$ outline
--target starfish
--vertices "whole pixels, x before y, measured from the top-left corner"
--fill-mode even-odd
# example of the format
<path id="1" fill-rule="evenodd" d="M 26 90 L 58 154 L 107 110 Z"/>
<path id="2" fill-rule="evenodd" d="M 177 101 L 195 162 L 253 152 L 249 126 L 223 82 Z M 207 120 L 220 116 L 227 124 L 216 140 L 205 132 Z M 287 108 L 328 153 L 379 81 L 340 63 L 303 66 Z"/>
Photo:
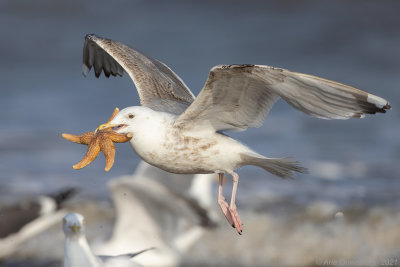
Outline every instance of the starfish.
<path id="1" fill-rule="evenodd" d="M 94 131 L 88 132 L 81 135 L 74 135 L 63 133 L 62 137 L 72 142 L 81 144 L 88 145 L 88 149 L 86 154 L 82 160 L 73 166 L 74 169 L 80 169 L 85 167 L 91 163 L 99 154 L 101 150 L 104 155 L 106 160 L 106 164 L 105 171 L 108 172 L 112 167 L 114 163 L 115 153 L 115 148 L 114 143 L 121 143 L 130 141 L 133 138 L 131 133 L 124 134 L 120 134 L 112 130 L 112 128 L 117 125 L 108 124 L 116 115 L 120 111 L 116 107 L 114 111 L 107 123 L 101 125 Z"/>

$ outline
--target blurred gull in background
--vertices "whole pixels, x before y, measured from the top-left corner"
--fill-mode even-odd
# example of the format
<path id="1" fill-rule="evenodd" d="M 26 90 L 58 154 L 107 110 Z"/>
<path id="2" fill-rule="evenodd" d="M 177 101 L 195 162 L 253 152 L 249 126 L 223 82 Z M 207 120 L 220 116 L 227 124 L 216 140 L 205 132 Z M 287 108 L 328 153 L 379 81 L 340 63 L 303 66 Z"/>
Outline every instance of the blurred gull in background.
<path id="1" fill-rule="evenodd" d="M 133 257 L 147 251 L 146 249 L 136 253 L 131 253 L 123 255 L 113 256 L 97 256 L 93 254 L 86 239 L 85 232 L 86 232 L 84 219 L 83 215 L 76 213 L 68 213 L 63 219 L 63 229 L 65 236 L 64 258 L 63 263 L 63 267 L 101 267 L 105 266 L 116 267 L 114 266 L 123 267 L 134 267 L 139 266 L 130 259 Z"/>
<path id="2" fill-rule="evenodd" d="M 67 211 L 61 210 L 62 204 L 76 193 L 76 189 L 72 188 L 68 188 L 50 195 L 41 195 L 35 198 L 20 201 L 18 204 L 0 208 L 0 259 L 4 259 L 11 254 L 16 251 L 21 244 L 49 228 L 60 221 Z"/>
<path id="3" fill-rule="evenodd" d="M 215 175 L 186 175 L 187 177 L 166 172 L 150 165 L 142 161 L 133 176 L 125 176 L 112 180 L 109 185 L 116 211 L 116 219 L 112 236 L 105 244 L 101 244 L 95 249 L 96 253 L 105 253 L 122 254 L 134 250 L 140 250 L 150 247 L 155 248 L 136 257 L 134 262 L 147 266 L 174 266 L 179 265 L 181 258 L 191 247 L 197 241 L 201 238 L 208 229 L 213 228 L 216 224 L 215 218 L 218 218 L 214 210 L 210 208 L 212 186 L 215 181 Z"/>

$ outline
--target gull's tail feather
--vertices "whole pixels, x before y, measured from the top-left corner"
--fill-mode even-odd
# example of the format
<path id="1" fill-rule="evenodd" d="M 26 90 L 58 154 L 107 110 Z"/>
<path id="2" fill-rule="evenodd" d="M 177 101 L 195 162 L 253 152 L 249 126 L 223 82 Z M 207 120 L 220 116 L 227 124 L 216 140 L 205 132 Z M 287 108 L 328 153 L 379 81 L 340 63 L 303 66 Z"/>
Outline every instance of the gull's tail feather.
<path id="1" fill-rule="evenodd" d="M 260 167 L 269 172 L 279 177 L 283 178 L 294 177 L 295 173 L 293 172 L 307 173 L 308 171 L 307 169 L 299 165 L 299 162 L 294 160 L 290 158 L 267 158 L 257 154 L 246 153 L 241 155 L 244 165 L 252 165 Z"/>

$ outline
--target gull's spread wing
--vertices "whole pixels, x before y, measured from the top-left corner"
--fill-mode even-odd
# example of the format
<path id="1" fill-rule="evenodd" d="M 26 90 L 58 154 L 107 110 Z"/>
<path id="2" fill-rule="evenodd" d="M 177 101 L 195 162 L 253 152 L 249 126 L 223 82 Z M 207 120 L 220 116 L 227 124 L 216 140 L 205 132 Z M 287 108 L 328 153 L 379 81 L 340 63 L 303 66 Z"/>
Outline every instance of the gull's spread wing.
<path id="1" fill-rule="evenodd" d="M 137 51 L 132 49 L 125 45 L 109 39 L 102 38 L 92 34 L 85 36 L 85 41 L 83 51 L 83 73 L 85 77 L 93 66 L 96 77 L 99 77 L 103 70 L 106 77 L 112 76 L 122 76 L 124 72 L 127 72 L 133 81 L 137 89 L 140 99 L 141 105 L 146 106 L 159 111 L 163 111 L 180 114 L 187 108 L 194 99 L 192 92 L 178 76 L 173 71 L 160 61 L 148 57 Z"/>
<path id="2" fill-rule="evenodd" d="M 324 119 L 346 119 L 352 117 L 362 117 L 366 114 L 373 114 L 377 112 L 386 113 L 385 109 L 390 109 L 389 103 L 384 99 L 366 92 L 340 83 L 317 77 L 268 66 L 254 65 L 220 65 L 211 69 L 207 82 L 195 100 L 184 113 L 179 116 L 175 122 L 175 126 L 188 129 L 199 129 L 216 131 L 225 130 L 244 130 L 250 127 L 257 127 L 261 126 L 267 114 L 275 102 L 281 97 L 293 107 L 307 114 Z"/>

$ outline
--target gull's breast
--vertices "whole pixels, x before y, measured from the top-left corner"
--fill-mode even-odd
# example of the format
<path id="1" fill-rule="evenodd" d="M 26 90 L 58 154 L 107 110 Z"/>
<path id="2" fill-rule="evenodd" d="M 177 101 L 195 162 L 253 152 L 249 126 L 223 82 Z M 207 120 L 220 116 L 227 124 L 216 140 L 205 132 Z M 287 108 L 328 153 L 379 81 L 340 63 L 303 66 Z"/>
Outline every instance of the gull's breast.
<path id="1" fill-rule="evenodd" d="M 235 145 L 236 141 L 227 137 L 217 134 L 213 134 L 203 137 L 196 137 L 182 134 L 176 130 L 167 133 L 163 141 L 159 145 L 157 149 L 149 150 L 141 157 L 147 162 L 168 172 L 184 174 L 198 174 L 220 172 L 236 169 L 239 160 L 238 154 L 231 150 Z M 232 140 L 233 144 L 228 143 Z"/>

